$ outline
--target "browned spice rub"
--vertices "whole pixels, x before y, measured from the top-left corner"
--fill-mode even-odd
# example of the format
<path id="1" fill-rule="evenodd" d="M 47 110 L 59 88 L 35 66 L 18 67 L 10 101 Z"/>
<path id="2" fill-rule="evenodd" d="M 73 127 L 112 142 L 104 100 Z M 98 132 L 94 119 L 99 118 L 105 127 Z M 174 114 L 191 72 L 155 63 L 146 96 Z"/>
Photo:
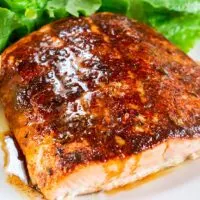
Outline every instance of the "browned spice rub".
<path id="1" fill-rule="evenodd" d="M 104 161 L 114 158 L 123 158 L 151 148 L 171 138 L 196 138 L 200 136 L 200 67 L 187 56 L 154 30 L 145 25 L 118 15 L 107 13 L 99 13 L 87 18 L 70 18 L 57 21 L 26 37 L 6 50 L 1 57 L 1 71 L 0 96 L 11 128 L 28 162 L 29 173 L 34 171 L 36 158 L 41 153 L 42 164 L 46 171 L 36 175 L 41 177 L 40 182 L 36 181 L 33 174 L 32 181 L 42 189 L 50 178 L 54 180 L 58 173 L 71 173 L 75 167 L 86 163 Z M 38 147 L 43 145 L 44 149 L 42 153 Z"/>

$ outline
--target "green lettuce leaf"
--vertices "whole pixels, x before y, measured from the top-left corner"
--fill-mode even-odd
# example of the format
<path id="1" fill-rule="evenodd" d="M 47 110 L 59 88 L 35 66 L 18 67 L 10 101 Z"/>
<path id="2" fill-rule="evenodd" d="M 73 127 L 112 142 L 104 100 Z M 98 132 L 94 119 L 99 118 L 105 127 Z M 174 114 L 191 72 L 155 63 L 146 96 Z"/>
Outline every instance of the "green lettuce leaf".
<path id="1" fill-rule="evenodd" d="M 193 46 L 196 40 L 200 39 L 200 0 L 0 0 L 0 18 L 2 23 L 0 25 L 0 52 L 9 44 L 15 41 L 34 30 L 38 29 L 39 27 L 52 21 L 58 19 L 72 15 L 77 17 L 81 15 L 90 15 L 97 11 L 103 11 L 121 13 L 131 18 L 133 18 L 146 23 L 155 28 L 171 41 L 186 52 Z"/>
<path id="2" fill-rule="evenodd" d="M 51 18 L 59 18 L 68 16 L 70 14 L 77 17 L 81 14 L 85 15 L 87 16 L 92 14 L 98 10 L 100 8 L 101 4 L 101 0 L 83 0 L 85 1 L 79 0 L 51 0 L 49 1 L 48 2 L 46 8 Z"/>
<path id="3" fill-rule="evenodd" d="M 194 45 L 196 41 L 200 39 L 200 0 L 130 0 L 129 8 L 126 14 L 130 17 L 137 19 L 146 23 L 155 28 L 173 43 L 182 49 L 183 51 L 188 52 Z"/>
<path id="4" fill-rule="evenodd" d="M 197 40 L 200 39 L 200 15 L 186 14 L 185 15 L 169 17 L 170 16 L 163 16 L 159 18 L 157 15 L 157 17 L 153 16 L 149 19 L 149 24 L 154 27 L 167 38 L 173 43 L 175 44 L 184 51 L 187 52 L 192 48 Z"/>
<path id="5" fill-rule="evenodd" d="M 46 4 L 47 2 L 47 0 L 0 0 L 2 1 L 1 5 L 2 4 L 6 7 L 7 7 L 13 11 L 16 12 L 20 12 L 26 10 L 28 8 L 42 9 Z"/>
<path id="6" fill-rule="evenodd" d="M 2 51 L 7 44 L 11 34 L 12 34 L 12 32 L 20 26 L 20 24 L 15 13 L 10 11 L 10 10 L 4 8 L 0 8 L 0 17 L 1 21 L 0 26 L 0 52 Z"/>
<path id="7" fill-rule="evenodd" d="M 45 23 L 47 23 L 47 20 L 42 20 L 43 15 L 44 11 L 44 7 L 46 6 L 47 0 L 3 0 L 0 2 L 0 6 L 4 7 L 15 15 L 15 17 L 19 23 L 20 25 L 17 26 L 17 29 L 14 25 L 12 31 L 15 31 L 15 36 L 11 37 L 11 40 L 13 40 L 13 38 L 18 39 L 23 36 L 38 28 L 40 26 Z M 3 16 L 6 17 L 6 15 Z M 43 21 L 43 23 L 40 22 Z"/>
<path id="8" fill-rule="evenodd" d="M 67 1 L 65 0 L 51 0 L 49 1 L 48 2 L 46 8 L 46 9 L 48 13 L 50 18 L 60 18 L 68 16 L 68 10 L 67 12 L 66 7 Z"/>
<path id="9" fill-rule="evenodd" d="M 102 0 L 102 5 L 100 11 L 106 11 L 118 13 L 126 14 L 129 8 L 129 5 L 130 1 L 128 0 Z"/>
<path id="10" fill-rule="evenodd" d="M 142 3 L 142 1 L 150 4 L 155 8 L 164 8 L 168 10 L 182 12 L 195 14 L 200 12 L 200 1 L 198 0 L 140 0 Z"/>
<path id="11" fill-rule="evenodd" d="M 68 0 L 66 6 L 66 10 L 72 15 L 78 17 L 80 13 L 81 14 L 88 16 L 92 14 L 98 10 L 100 8 L 101 4 L 101 0 L 83 0 L 85 1 L 81 0 Z"/>

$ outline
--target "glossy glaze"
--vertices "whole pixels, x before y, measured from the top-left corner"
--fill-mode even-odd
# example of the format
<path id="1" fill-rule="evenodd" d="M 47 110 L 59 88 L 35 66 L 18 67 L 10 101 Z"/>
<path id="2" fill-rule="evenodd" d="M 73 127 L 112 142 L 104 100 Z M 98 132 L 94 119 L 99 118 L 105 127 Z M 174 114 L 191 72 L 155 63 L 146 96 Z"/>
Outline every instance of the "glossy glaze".
<path id="1" fill-rule="evenodd" d="M 78 165 L 93 162 L 105 161 L 117 157 L 122 158 L 151 148 L 169 138 L 175 137 L 180 138 L 190 138 L 199 137 L 200 131 L 200 68 L 188 57 L 151 28 L 122 16 L 106 13 L 96 14 L 89 18 L 71 18 L 61 20 L 47 26 L 25 38 L 5 51 L 2 56 L 1 69 L 1 82 L 0 93 L 11 128 L 27 160 L 40 153 L 37 147 L 49 144 L 43 159 L 51 160 L 48 163 L 56 163 L 56 167 L 67 173 L 71 171 Z M 46 176 L 52 176 L 55 172 L 51 164 L 43 163 L 47 174 L 41 174 L 45 182 L 40 182 L 41 187 L 46 184 Z M 29 170 L 33 171 L 36 166 L 30 162 Z"/>

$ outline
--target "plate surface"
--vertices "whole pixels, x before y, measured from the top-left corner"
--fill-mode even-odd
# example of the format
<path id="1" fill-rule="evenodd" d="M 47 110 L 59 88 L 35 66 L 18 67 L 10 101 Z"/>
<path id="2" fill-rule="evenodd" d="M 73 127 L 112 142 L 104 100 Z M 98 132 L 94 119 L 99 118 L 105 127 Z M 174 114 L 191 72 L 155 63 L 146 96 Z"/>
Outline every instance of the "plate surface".
<path id="1" fill-rule="evenodd" d="M 77 198 L 80 200 L 131 200 L 135 199 L 140 200 L 173 200 L 177 199 L 186 200 L 190 199 L 191 200 L 200 200 L 200 159 L 195 161 L 190 161 L 185 164 L 174 169 L 171 172 L 157 178 L 153 181 L 143 184 L 133 189 L 125 190 L 126 191 L 121 190 L 113 194 L 106 194 L 102 193 L 81 197 Z M 6 181 L 6 176 L 5 171 L 3 166 L 4 164 L 4 154 L 0 149 L 0 200 L 26 200 L 29 198 L 24 194 L 16 190 L 13 186 L 9 185 Z M 200 40 L 195 47 L 190 51 L 189 55 L 195 60 L 200 61 Z"/>

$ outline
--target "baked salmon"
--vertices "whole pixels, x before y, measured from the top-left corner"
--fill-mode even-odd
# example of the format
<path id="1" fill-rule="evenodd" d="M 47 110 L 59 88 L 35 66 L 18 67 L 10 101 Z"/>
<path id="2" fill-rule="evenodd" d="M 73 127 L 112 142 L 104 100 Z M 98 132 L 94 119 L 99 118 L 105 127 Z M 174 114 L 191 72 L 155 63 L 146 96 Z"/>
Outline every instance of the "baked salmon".
<path id="1" fill-rule="evenodd" d="M 37 187 L 48 200 L 60 200 L 72 196 L 107 190 L 133 182 L 159 170 L 176 165 L 191 157 L 198 157 L 200 149 L 200 67 L 184 53 L 157 32 L 146 25 L 119 15 L 108 13 L 98 13 L 88 17 L 75 18 L 71 17 L 54 22 L 27 36 L 4 51 L 1 57 L 0 80 L 0 96 L 10 128 L 20 147 L 25 157 L 28 171 L 32 184 Z"/>

